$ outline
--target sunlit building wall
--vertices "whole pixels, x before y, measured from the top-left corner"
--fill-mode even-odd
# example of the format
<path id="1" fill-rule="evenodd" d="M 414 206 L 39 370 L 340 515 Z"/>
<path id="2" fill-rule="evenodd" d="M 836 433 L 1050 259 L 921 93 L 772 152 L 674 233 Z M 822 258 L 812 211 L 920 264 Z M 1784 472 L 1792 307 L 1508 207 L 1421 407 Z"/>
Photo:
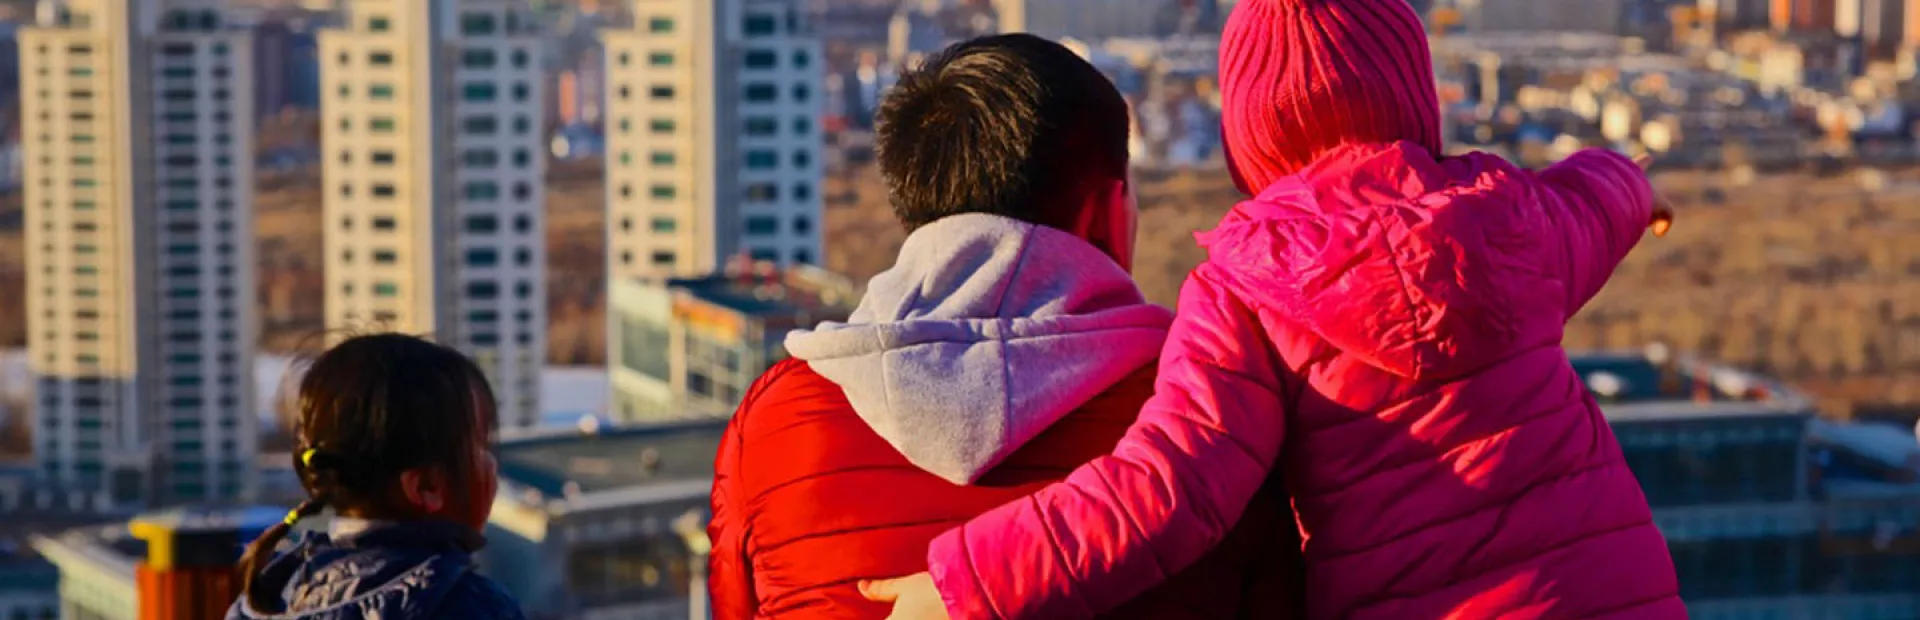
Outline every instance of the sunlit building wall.
<path id="1" fill-rule="evenodd" d="M 244 499 L 252 493 L 257 437 L 250 372 L 255 338 L 252 202 L 254 88 L 250 34 L 223 22 L 223 0 L 71 0 L 41 3 L 35 25 L 20 32 L 26 217 L 30 364 L 36 380 L 36 462 L 50 484 L 77 492 L 63 497 L 100 506 Z"/>
<path id="2" fill-rule="evenodd" d="M 544 227 L 545 119 L 536 25 L 525 0 L 354 0 L 347 4 L 347 24 L 321 35 L 326 324 L 335 336 L 373 329 L 428 334 L 473 356 L 491 378 L 503 426 L 535 426 L 539 417 L 538 375 L 545 358 L 546 305 Z"/>

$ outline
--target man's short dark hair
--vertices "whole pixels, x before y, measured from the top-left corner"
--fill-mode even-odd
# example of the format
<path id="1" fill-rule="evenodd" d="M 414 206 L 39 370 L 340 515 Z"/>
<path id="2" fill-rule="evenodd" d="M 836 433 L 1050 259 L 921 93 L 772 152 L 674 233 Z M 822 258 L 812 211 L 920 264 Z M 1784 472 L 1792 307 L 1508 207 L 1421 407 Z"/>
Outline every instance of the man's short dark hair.
<path id="1" fill-rule="evenodd" d="M 1061 44 L 1024 33 L 977 38 L 954 45 L 903 75 L 881 104 L 876 118 L 879 160 L 896 216 L 909 231 L 950 215 L 985 212 L 1063 229 L 1072 227 L 1084 203 L 1077 194 L 1102 188 L 1097 181 L 1126 179 L 1130 118 L 1127 103 L 1110 81 L 1093 66 Z"/>

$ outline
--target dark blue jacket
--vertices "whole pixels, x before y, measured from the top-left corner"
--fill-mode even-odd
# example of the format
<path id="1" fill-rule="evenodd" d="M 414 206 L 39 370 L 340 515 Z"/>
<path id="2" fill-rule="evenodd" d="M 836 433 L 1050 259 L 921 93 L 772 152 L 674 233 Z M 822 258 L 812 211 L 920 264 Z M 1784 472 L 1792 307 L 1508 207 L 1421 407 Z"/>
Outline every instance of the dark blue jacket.
<path id="1" fill-rule="evenodd" d="M 254 581 L 253 588 L 279 593 L 282 610 L 253 609 L 244 594 L 230 609 L 226 620 L 425 620 L 432 619 L 525 620 L 517 602 L 491 580 L 473 571 L 472 553 L 485 541 L 477 534 L 453 524 L 424 522 L 412 523 L 373 523 L 358 531 L 334 537 L 313 533 L 289 552 L 273 560 Z"/>

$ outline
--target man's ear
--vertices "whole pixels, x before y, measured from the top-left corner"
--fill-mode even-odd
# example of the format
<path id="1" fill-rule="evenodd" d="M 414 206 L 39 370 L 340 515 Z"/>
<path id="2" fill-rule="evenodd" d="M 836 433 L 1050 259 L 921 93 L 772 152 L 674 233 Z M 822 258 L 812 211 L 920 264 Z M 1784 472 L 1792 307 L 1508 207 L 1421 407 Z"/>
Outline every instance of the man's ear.
<path id="1" fill-rule="evenodd" d="M 414 508 L 424 514 L 437 514 L 447 507 L 450 502 L 448 476 L 438 467 L 420 467 L 404 471 L 400 477 L 401 489 L 407 500 Z"/>

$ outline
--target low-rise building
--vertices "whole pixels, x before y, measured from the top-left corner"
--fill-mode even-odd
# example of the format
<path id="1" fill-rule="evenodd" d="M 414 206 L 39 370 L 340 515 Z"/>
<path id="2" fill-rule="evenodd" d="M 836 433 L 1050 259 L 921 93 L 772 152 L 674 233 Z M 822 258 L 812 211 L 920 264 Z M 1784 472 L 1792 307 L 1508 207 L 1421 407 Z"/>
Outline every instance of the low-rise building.
<path id="1" fill-rule="evenodd" d="M 720 274 L 704 278 L 676 279 L 657 284 L 636 280 L 615 281 L 611 290 L 608 362 L 611 397 L 610 417 L 623 423 L 650 423 L 680 419 L 725 417 L 738 405 L 747 388 L 764 370 L 787 357 L 783 339 L 792 330 L 847 317 L 858 300 L 858 288 L 844 277 L 807 265 L 781 269 L 769 263 L 735 260 Z"/>
<path id="2" fill-rule="evenodd" d="M 1691 617 L 1702 619 L 1773 618 L 1920 618 L 1920 538 L 1913 527 L 1920 522 L 1920 485 L 1914 484 L 1916 450 L 1911 432 L 1895 442 L 1905 447 L 1891 457 L 1883 428 L 1819 421 L 1809 400 L 1774 381 L 1744 372 L 1658 355 L 1585 355 L 1572 360 L 1604 412 L 1668 542 Z M 1910 475 L 1887 475 L 1899 469 Z"/>
<path id="3" fill-rule="evenodd" d="M 224 609 L 237 594 L 237 585 L 227 570 L 238 557 L 240 547 L 283 518 L 285 508 L 220 506 L 147 513 L 134 518 L 30 537 L 32 548 L 58 569 L 58 617 L 64 620 L 199 620 L 216 616 L 211 611 Z M 321 523 L 302 523 L 302 528 L 325 526 Z"/>
<path id="4" fill-rule="evenodd" d="M 502 477 L 488 532 L 489 543 L 480 558 L 481 568 L 515 595 L 533 620 L 679 620 L 690 617 L 690 605 L 704 604 L 704 531 L 715 456 L 724 422 L 702 421 L 663 426 L 557 431 L 519 436 L 503 441 L 497 452 Z"/>

